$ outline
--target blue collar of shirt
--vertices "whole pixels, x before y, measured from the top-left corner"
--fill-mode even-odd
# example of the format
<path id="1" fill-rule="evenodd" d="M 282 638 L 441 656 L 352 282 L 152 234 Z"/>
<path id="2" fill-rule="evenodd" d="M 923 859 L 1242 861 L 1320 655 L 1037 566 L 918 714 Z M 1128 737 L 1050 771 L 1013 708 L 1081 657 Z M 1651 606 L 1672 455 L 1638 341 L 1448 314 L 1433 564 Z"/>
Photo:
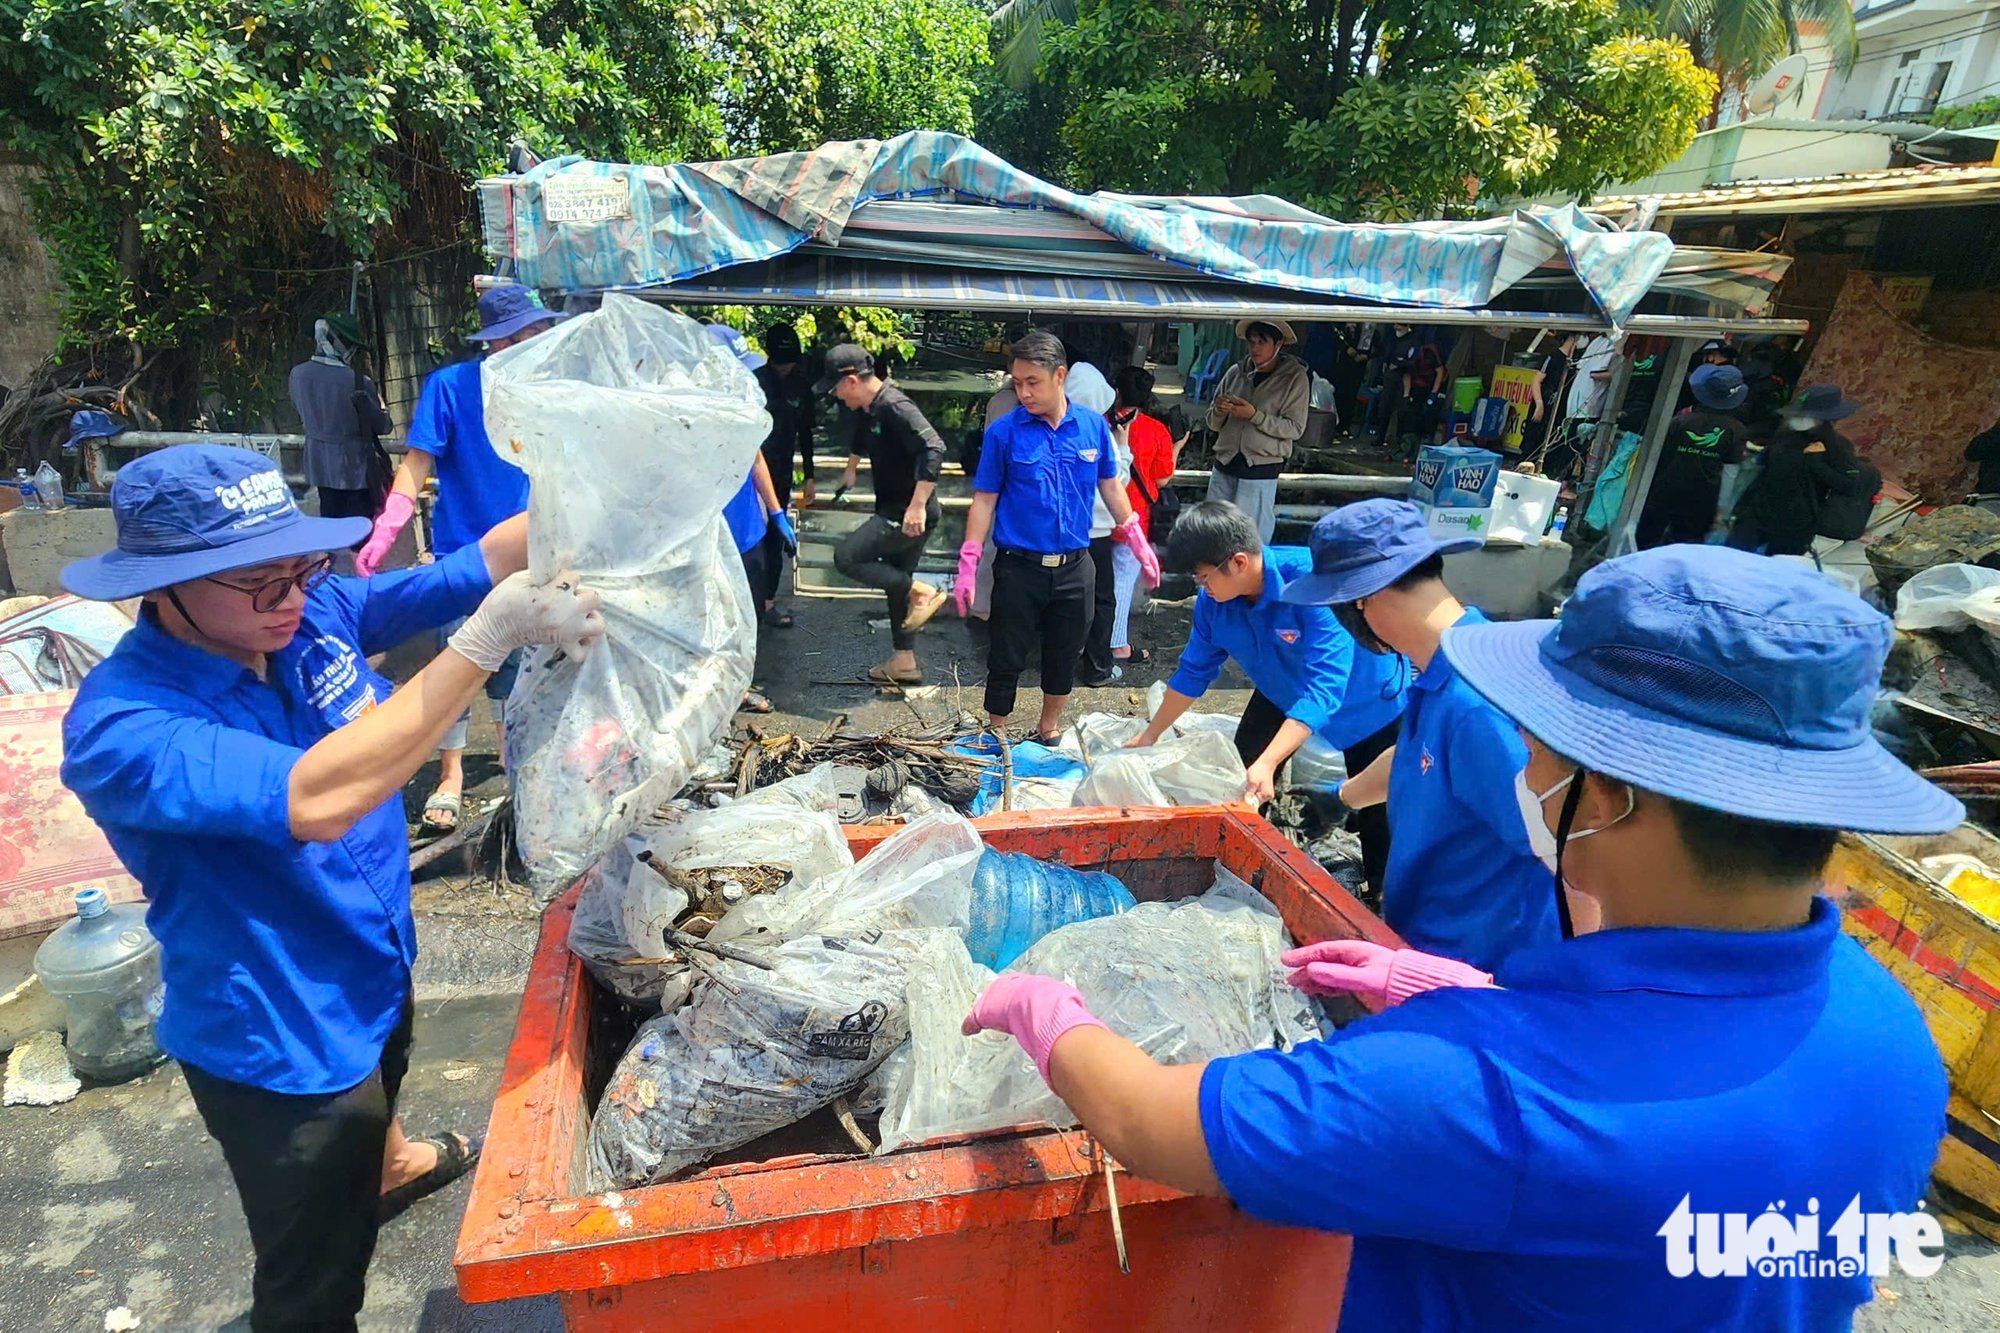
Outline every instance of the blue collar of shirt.
<path id="1" fill-rule="evenodd" d="M 1030 424 L 1039 426 L 1053 434 L 1060 434 L 1064 429 L 1074 426 L 1077 421 L 1077 410 L 1074 401 L 1066 399 L 1066 409 L 1063 418 L 1052 428 L 1046 420 L 1038 415 L 1029 411 L 1024 405 L 1018 405 L 1013 411 L 1018 417 L 1021 424 L 1026 425 Z"/>
<path id="2" fill-rule="evenodd" d="M 131 633 L 149 657 L 165 668 L 165 674 L 194 693 L 215 693 L 238 686 L 246 677 L 256 681 L 255 674 L 239 663 L 185 642 L 168 632 L 158 623 L 155 611 L 148 605 L 142 607 Z"/>
<path id="3" fill-rule="evenodd" d="M 1832 950 L 1840 935 L 1839 913 L 1828 899 L 1814 896 L 1807 924 L 1788 930 L 1757 932 L 1716 931 L 1678 928 L 1632 928 L 1609 930 L 1516 952 L 1500 968 L 1500 982 L 1510 988 L 1590 992 L 1649 990 L 1675 994 L 1723 997 L 1785 994 L 1802 990 L 1826 978 Z"/>
<path id="4" fill-rule="evenodd" d="M 1411 688 L 1427 692 L 1435 692 L 1456 676 L 1440 646 L 1433 654 L 1431 660 L 1412 682 Z M 1488 623 L 1488 618 L 1475 607 L 1467 607 L 1453 626 Z"/>

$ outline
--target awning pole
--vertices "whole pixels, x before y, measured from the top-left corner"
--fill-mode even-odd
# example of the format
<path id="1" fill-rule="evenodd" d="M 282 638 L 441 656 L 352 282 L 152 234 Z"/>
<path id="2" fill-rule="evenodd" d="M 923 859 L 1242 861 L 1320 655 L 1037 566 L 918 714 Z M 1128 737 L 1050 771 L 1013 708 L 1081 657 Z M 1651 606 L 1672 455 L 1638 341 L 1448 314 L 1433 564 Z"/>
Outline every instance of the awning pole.
<path id="1" fill-rule="evenodd" d="M 1604 402 L 1591 435 L 1590 446 L 1585 456 L 1583 477 L 1571 516 L 1572 521 L 1580 524 L 1588 513 L 1599 475 L 1612 450 L 1618 431 L 1617 423 L 1629 389 L 1632 362 L 1621 346 L 1614 353 L 1612 378 L 1608 384 Z"/>
<path id="2" fill-rule="evenodd" d="M 1671 342 L 1652 408 L 1643 442 L 1635 458 L 1619 514 L 1611 526 L 1607 557 L 1613 558 L 1636 551 L 1636 526 L 1652 483 L 1694 350 L 1702 340 L 1694 338 L 1679 338 Z"/>

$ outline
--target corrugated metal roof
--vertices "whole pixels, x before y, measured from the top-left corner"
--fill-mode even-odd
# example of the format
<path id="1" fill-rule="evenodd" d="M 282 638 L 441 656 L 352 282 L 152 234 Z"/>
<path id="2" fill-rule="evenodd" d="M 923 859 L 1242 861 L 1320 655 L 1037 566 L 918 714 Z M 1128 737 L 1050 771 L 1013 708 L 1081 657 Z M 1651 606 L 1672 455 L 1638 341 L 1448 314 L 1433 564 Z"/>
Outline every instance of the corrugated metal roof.
<path id="1" fill-rule="evenodd" d="M 1660 214 L 1683 218 L 1821 213 L 1961 205 L 2000 201 L 2000 166 L 1974 166 L 1897 168 L 1818 177 L 1769 179 L 1652 196 L 1620 195 L 1598 197 L 1589 204 L 1589 211 L 1614 217 L 1632 211 L 1648 199 L 1658 199 Z"/>

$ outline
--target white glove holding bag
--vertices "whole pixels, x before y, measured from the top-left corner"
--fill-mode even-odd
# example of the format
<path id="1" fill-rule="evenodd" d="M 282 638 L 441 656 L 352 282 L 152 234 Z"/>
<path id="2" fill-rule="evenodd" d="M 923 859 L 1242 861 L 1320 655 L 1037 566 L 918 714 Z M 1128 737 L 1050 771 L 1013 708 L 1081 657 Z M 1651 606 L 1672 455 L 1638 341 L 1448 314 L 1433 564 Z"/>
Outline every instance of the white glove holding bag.
<path id="1" fill-rule="evenodd" d="M 557 644 L 570 659 L 581 660 L 604 631 L 597 593 L 581 585 L 574 571 L 564 570 L 547 584 L 532 584 L 526 571 L 517 572 L 496 585 L 466 622 L 448 639 L 449 646 L 485 672 L 497 672 L 511 652 L 523 646 Z"/>

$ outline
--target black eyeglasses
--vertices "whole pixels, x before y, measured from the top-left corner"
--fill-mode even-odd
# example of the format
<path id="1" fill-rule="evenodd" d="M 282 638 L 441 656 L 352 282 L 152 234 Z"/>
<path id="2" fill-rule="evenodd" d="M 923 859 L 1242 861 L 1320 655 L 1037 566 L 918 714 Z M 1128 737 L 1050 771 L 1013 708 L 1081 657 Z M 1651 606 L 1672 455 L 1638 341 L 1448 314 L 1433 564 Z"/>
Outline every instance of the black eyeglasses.
<path id="1" fill-rule="evenodd" d="M 249 596 L 253 610 L 261 614 L 273 613 L 283 604 L 294 586 L 306 593 L 325 581 L 333 567 L 333 557 L 324 554 L 298 575 L 277 577 L 248 587 L 213 577 L 208 581 Z"/>

